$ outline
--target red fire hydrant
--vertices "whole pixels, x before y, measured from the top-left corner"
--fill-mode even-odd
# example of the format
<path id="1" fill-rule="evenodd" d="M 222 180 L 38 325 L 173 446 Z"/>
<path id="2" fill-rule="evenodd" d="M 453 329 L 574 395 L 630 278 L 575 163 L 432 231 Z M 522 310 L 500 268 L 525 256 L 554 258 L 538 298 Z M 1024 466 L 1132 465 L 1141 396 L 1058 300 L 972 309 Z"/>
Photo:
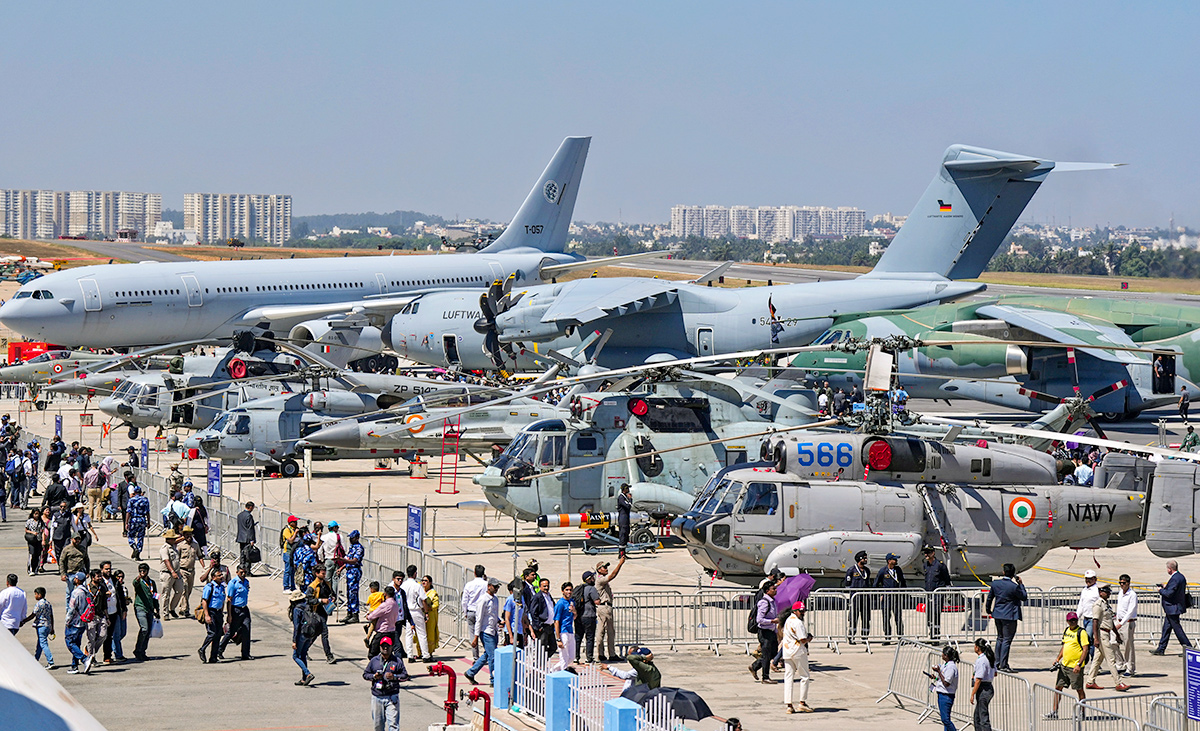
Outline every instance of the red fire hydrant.
<path id="1" fill-rule="evenodd" d="M 484 691 L 477 687 L 471 690 L 467 696 L 470 701 L 475 702 L 481 699 L 484 701 L 483 718 L 483 729 L 491 729 L 490 717 L 491 703 L 490 696 Z"/>
<path id="2" fill-rule="evenodd" d="M 446 724 L 450 725 L 455 723 L 455 713 L 459 704 L 456 698 L 456 672 L 450 667 L 440 661 L 429 667 L 429 674 L 433 676 L 448 675 L 448 693 L 443 705 L 447 715 Z"/>

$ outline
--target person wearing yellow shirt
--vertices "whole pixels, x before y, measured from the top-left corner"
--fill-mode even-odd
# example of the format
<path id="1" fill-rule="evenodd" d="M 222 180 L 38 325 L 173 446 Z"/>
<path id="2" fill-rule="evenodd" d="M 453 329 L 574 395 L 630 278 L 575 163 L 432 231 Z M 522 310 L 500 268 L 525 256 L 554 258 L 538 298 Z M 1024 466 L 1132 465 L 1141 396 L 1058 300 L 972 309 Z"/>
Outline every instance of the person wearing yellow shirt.
<path id="1" fill-rule="evenodd" d="M 1088 635 L 1079 624 L 1079 616 L 1074 610 L 1066 614 L 1067 626 L 1062 637 L 1062 644 L 1054 665 L 1059 670 L 1055 689 L 1060 691 L 1068 687 L 1074 689 L 1081 701 L 1085 699 L 1083 664 L 1090 641 Z M 1058 710 L 1061 694 L 1055 694 L 1051 712 L 1044 715 L 1047 720 L 1058 719 Z"/>

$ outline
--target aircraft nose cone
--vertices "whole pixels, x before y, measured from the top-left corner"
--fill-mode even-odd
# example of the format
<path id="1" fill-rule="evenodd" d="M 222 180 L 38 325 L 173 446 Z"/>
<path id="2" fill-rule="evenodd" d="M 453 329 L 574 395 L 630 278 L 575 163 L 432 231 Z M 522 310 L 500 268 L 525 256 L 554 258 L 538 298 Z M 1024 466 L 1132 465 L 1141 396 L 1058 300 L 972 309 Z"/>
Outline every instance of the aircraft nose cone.
<path id="1" fill-rule="evenodd" d="M 27 333 L 28 325 L 34 320 L 25 300 L 11 300 L 0 306 L 0 324 L 10 329 L 23 334 Z"/>
<path id="2" fill-rule="evenodd" d="M 338 424 L 325 427 L 309 435 L 305 440 L 309 443 L 326 447 L 346 449 L 355 449 L 360 447 L 358 423 L 353 422 Z"/>

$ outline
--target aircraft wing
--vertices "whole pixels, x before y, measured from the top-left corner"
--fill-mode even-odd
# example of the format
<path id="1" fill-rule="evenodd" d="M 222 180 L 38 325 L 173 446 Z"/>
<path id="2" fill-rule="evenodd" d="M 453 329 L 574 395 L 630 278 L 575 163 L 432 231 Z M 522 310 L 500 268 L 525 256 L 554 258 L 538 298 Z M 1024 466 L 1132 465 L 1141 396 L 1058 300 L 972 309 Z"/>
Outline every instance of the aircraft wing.
<path id="1" fill-rule="evenodd" d="M 678 296 L 679 283 L 665 280 L 621 278 L 612 280 L 593 279 L 577 280 L 564 286 L 542 317 L 541 322 L 565 322 L 573 324 L 583 324 L 609 316 L 618 316 L 633 312 L 643 312 L 667 306 L 675 302 Z"/>
<path id="2" fill-rule="evenodd" d="M 242 315 L 241 320 L 249 325 L 264 321 L 296 321 L 347 313 L 357 313 L 367 315 L 381 315 L 386 316 L 398 313 L 405 306 L 412 302 L 417 296 L 435 290 L 418 290 L 398 295 L 367 298 L 349 301 L 319 304 L 264 306 L 251 309 Z"/>
<path id="3" fill-rule="evenodd" d="M 997 304 L 981 307 L 976 310 L 976 317 L 1000 319 L 1011 325 L 1022 328 L 1057 343 L 1076 346 L 1097 359 L 1124 364 L 1137 359 L 1137 355 L 1128 351 L 1104 350 L 1108 345 L 1135 349 L 1139 347 L 1121 328 L 1110 324 L 1064 312 L 1017 307 Z"/>

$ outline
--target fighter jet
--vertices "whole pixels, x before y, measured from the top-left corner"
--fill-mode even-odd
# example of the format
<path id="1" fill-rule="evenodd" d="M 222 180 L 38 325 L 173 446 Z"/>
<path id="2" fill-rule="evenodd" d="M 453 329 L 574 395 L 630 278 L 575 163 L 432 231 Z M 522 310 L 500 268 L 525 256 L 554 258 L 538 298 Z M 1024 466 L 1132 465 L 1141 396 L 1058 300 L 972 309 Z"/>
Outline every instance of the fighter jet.
<path id="1" fill-rule="evenodd" d="M 576 268 L 596 266 L 581 256 L 563 253 L 590 141 L 586 136 L 565 139 L 504 232 L 481 252 L 450 255 L 385 256 L 212 262 L 171 262 L 89 266 L 49 274 L 21 288 L 0 310 L 0 323 L 34 340 L 97 347 L 143 346 L 214 337 L 227 337 L 243 332 L 320 336 L 333 325 L 331 318 L 360 315 L 378 326 L 420 293 L 441 289 L 477 290 L 494 280 L 512 275 L 522 284 L 540 282 Z"/>
<path id="2" fill-rule="evenodd" d="M 496 280 L 482 296 L 461 290 L 423 293 L 391 319 L 384 331 L 385 341 L 402 356 L 427 364 L 518 370 L 534 367 L 540 352 L 577 343 L 584 333 L 610 328 L 616 331 L 599 363 L 610 368 L 664 359 L 725 353 L 753 348 L 806 344 L 846 314 L 953 301 L 985 289 L 983 284 L 958 281 L 978 277 L 1040 184 L 1052 170 L 1105 169 L 1113 165 L 1064 163 L 955 144 L 946 150 L 937 174 L 874 270 L 854 280 L 736 289 L 641 278 L 589 279 L 525 288 L 519 278 Z"/>

